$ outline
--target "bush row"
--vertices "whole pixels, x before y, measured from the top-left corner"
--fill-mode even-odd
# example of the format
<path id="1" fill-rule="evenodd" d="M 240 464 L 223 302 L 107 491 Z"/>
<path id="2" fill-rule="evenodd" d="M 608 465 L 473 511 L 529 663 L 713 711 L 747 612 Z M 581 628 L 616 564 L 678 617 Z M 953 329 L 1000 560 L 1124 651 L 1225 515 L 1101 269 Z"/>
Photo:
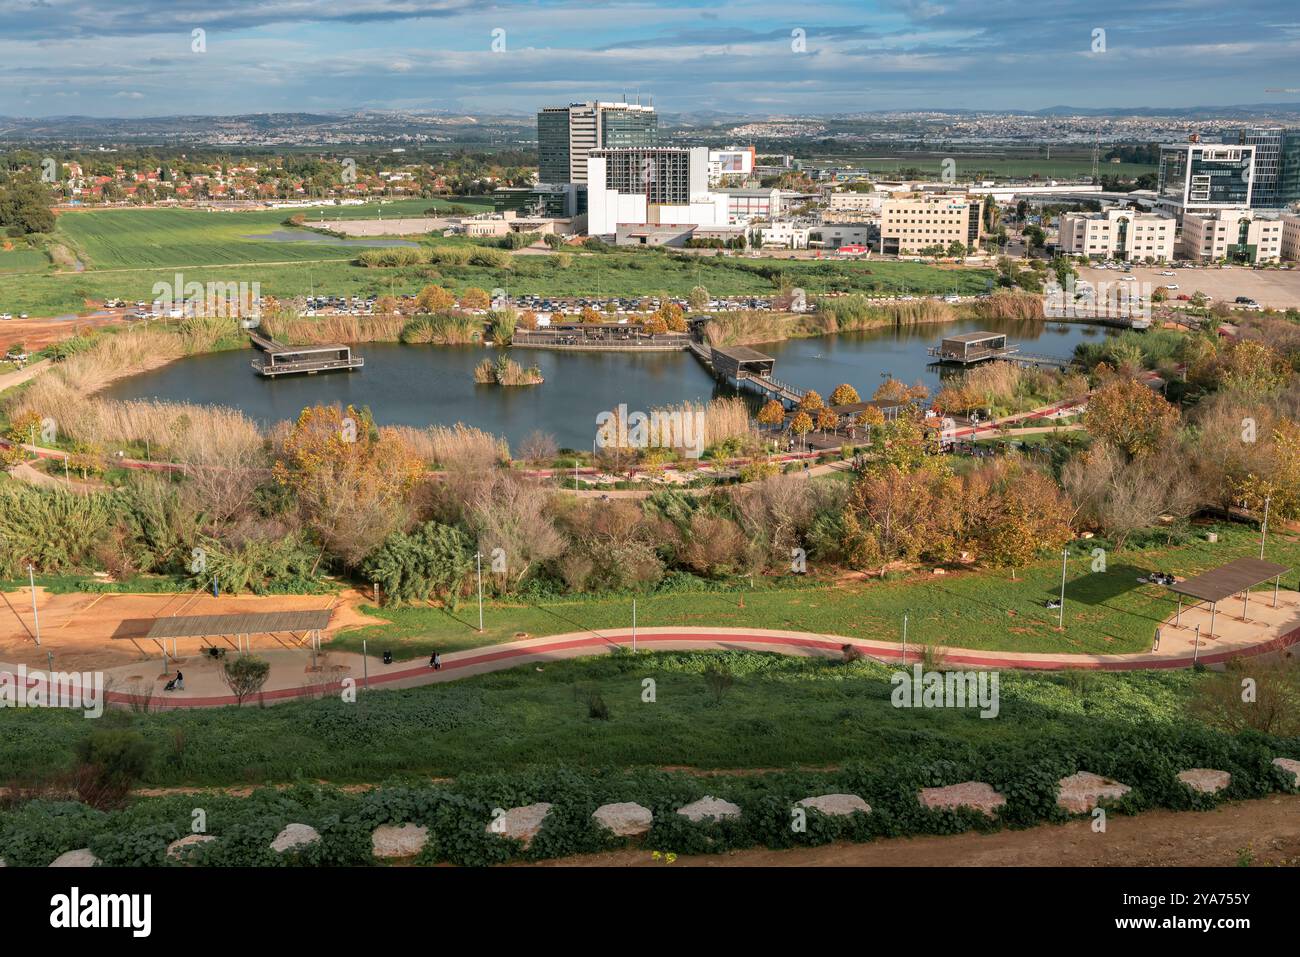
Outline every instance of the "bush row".
<path id="1" fill-rule="evenodd" d="M 1056 805 L 1058 779 L 1083 769 L 1129 784 L 1133 790 L 1111 808 L 1122 814 L 1153 808 L 1207 809 L 1221 802 L 1296 790 L 1290 776 L 1271 763 L 1274 756 L 1300 757 L 1300 740 L 1281 741 L 1251 732 L 1232 737 L 1194 725 L 1145 726 L 1081 736 L 1061 734 L 1020 746 L 984 744 L 953 748 L 953 758 L 917 760 L 904 746 L 891 760 L 875 766 L 851 765 L 835 771 L 786 771 L 759 775 L 702 777 L 659 771 L 616 771 L 553 767 L 459 778 L 452 784 L 388 784 L 360 794 L 312 784 L 260 789 L 245 798 L 214 792 L 138 799 L 120 811 L 104 812 L 73 802 L 35 800 L 0 814 L 0 856 L 11 866 L 44 866 L 65 851 L 86 846 L 108 866 L 157 866 L 165 864 L 167 844 L 190 833 L 199 814 L 216 841 L 197 847 L 189 861 L 206 866 L 287 866 L 362 865 L 372 863 L 370 835 L 379 825 L 412 823 L 427 826 L 430 840 L 416 862 L 479 866 L 610 850 L 627 844 L 596 826 L 590 815 L 601 804 L 632 800 L 654 811 L 654 824 L 640 844 L 647 852 L 708 853 L 757 846 L 780 848 L 921 834 L 945 834 L 1064 821 L 1068 815 Z M 970 810 L 930 810 L 917 803 L 917 790 L 969 780 L 987 781 L 1008 799 L 994 820 Z M 555 805 L 530 848 L 484 830 L 495 810 L 538 802 Z M 802 798 L 825 793 L 857 793 L 869 803 L 873 813 L 831 818 L 809 810 L 806 831 L 793 830 L 792 807 Z M 707 794 L 734 802 L 744 813 L 736 820 L 694 823 L 674 811 Z M 1196 766 L 1230 771 L 1231 787 L 1215 796 L 1194 793 L 1175 779 L 1178 772 Z M 268 847 L 286 823 L 310 824 L 322 834 L 320 843 L 281 856 Z M 925 740 L 917 740 L 917 751 L 935 753 Z"/>

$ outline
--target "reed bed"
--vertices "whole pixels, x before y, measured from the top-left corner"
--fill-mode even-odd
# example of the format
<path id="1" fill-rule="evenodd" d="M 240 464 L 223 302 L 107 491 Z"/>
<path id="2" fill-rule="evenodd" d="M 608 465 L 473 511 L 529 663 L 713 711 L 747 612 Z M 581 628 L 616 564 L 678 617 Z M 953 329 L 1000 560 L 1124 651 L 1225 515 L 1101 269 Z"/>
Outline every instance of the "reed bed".
<path id="1" fill-rule="evenodd" d="M 1000 291 L 986 299 L 976 302 L 973 307 L 976 317 L 983 319 L 1010 320 L 1045 320 L 1043 296 L 1021 291 Z"/>
<path id="2" fill-rule="evenodd" d="M 402 440 L 419 458 L 433 466 L 442 468 L 467 467 L 489 467 L 509 460 L 509 447 L 504 439 L 479 429 L 459 423 L 451 427 L 435 426 L 420 428 L 405 426 L 387 427 L 389 431 Z"/>
<path id="3" fill-rule="evenodd" d="M 442 345 L 467 344 L 482 341 L 484 321 L 476 316 L 447 312 L 419 316 L 405 323 L 398 336 L 401 342 L 409 344 L 435 344 Z"/>
<path id="4" fill-rule="evenodd" d="M 398 341 L 407 322 L 406 317 L 390 315 L 356 316 L 342 315 L 313 318 L 296 317 L 264 319 L 260 328 L 267 334 L 280 341 L 295 344 L 318 344 Z"/>

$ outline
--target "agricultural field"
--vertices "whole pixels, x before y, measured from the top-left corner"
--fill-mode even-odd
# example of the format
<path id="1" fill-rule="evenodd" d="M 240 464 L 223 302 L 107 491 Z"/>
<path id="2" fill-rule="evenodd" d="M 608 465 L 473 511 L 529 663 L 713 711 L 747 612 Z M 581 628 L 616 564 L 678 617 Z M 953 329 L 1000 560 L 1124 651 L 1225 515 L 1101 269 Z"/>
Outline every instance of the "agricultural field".
<path id="1" fill-rule="evenodd" d="M 0 275 L 35 272 L 43 270 L 49 266 L 49 259 L 42 250 L 24 248 L 0 249 Z"/>

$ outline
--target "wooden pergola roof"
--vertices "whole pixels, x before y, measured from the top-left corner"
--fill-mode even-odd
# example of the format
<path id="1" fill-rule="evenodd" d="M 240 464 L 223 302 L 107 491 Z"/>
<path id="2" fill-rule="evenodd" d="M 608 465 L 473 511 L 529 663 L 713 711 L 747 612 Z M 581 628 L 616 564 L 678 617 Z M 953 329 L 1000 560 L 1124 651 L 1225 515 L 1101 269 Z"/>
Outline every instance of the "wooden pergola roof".
<path id="1" fill-rule="evenodd" d="M 1252 587 L 1280 577 L 1291 569 L 1285 566 L 1253 558 L 1241 558 L 1171 586 L 1171 591 L 1213 603 L 1217 603 L 1228 597 L 1248 591 Z"/>
<path id="2" fill-rule="evenodd" d="M 166 617 L 155 619 L 144 639 L 265 634 L 281 632 L 302 632 L 321 631 L 328 627 L 333 612 L 327 609 L 283 612 Z"/>
<path id="3" fill-rule="evenodd" d="M 746 346 L 732 346 L 724 348 L 713 346 L 713 351 L 741 363 L 748 362 L 760 362 L 773 361 L 772 357 Z"/>

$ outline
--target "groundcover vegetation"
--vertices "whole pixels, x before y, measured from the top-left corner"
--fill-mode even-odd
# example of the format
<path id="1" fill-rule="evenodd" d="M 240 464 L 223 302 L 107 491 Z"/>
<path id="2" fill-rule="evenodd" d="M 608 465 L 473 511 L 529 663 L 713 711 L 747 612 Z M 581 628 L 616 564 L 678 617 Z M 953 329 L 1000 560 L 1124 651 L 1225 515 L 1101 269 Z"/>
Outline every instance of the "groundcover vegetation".
<path id="1" fill-rule="evenodd" d="M 889 702 L 891 668 L 869 662 L 843 663 L 748 653 L 629 655 L 560 663 L 405 691 L 364 693 L 356 706 L 332 699 L 271 707 L 144 715 L 119 712 L 104 720 L 139 734 L 155 747 L 145 784 L 275 780 L 278 768 L 287 784 L 238 795 L 213 790 L 134 798 L 125 808 L 104 812 L 69 800 L 14 801 L 0 816 L 0 857 L 12 865 L 44 866 L 66 850 L 87 847 L 107 865 L 164 865 L 168 843 L 190 834 L 198 810 L 213 841 L 193 848 L 186 862 L 208 866 L 372 864 L 370 835 L 378 825 L 412 823 L 428 827 L 429 841 L 416 863 L 486 864 L 546 858 L 626 846 L 591 821 L 600 804 L 633 801 L 653 810 L 655 823 L 637 847 L 676 853 L 715 852 L 758 845 L 776 848 L 893 836 L 1026 826 L 1067 817 L 1056 805 L 1058 779 L 1082 769 L 1110 777 L 1134 788 L 1111 808 L 1124 814 L 1154 807 L 1189 809 L 1295 789 L 1273 757 L 1300 757 L 1300 741 L 1249 732 L 1231 736 L 1188 719 L 1184 706 L 1202 674 L 1002 675 L 1000 714 L 994 720 L 956 709 L 894 709 Z M 85 722 L 64 713 L 18 711 L 0 739 L 0 757 L 11 772 L 49 767 L 87 733 Z M 926 810 L 917 801 L 918 789 L 972 780 L 986 781 L 1008 798 L 992 820 L 970 810 Z M 531 848 L 485 830 L 494 810 L 547 801 L 554 807 Z M 791 809 L 802 798 L 827 793 L 858 793 L 873 812 L 832 818 L 809 809 L 806 832 L 793 831 Z M 694 824 L 675 810 L 707 794 L 732 801 L 743 810 L 739 819 Z M 1176 780 L 1177 773 L 1195 766 L 1229 771 L 1232 785 L 1214 797 L 1194 793 Z M 316 827 L 320 843 L 281 856 L 268 847 L 282 827 L 294 822 Z M 707 663 L 724 660 L 736 681 L 718 701 L 701 680 Z M 386 783 L 359 791 L 314 783 L 319 776 L 341 783 L 349 778 Z M 639 701 L 642 676 L 655 676 L 657 704 Z M 681 767 L 758 769 L 749 773 L 664 771 Z M 608 703 L 608 719 L 593 718 L 595 696 Z"/>

